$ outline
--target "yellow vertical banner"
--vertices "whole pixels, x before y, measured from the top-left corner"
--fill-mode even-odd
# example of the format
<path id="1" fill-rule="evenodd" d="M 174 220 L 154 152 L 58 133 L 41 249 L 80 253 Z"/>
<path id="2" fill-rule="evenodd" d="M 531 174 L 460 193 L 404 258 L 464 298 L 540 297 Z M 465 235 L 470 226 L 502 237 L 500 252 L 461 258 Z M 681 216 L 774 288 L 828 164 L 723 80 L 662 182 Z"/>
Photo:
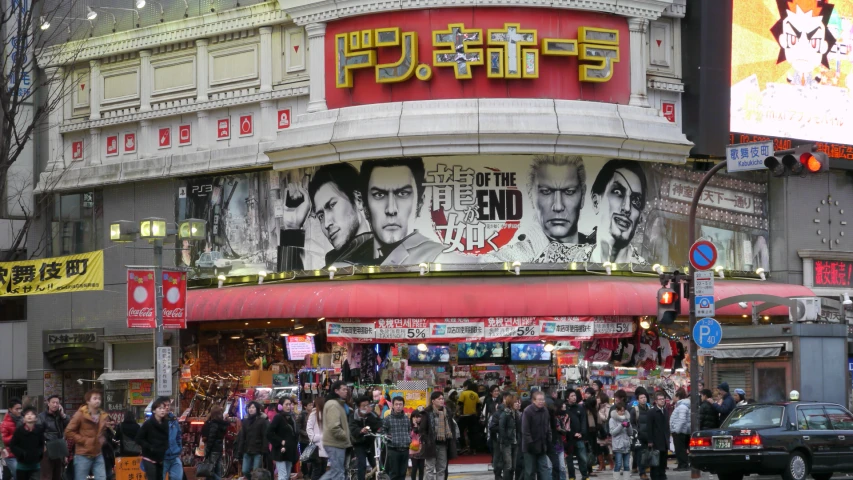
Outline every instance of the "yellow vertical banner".
<path id="1" fill-rule="evenodd" d="M 103 250 L 82 254 L 21 261 L 0 263 L 0 296 L 20 296 L 103 290 L 104 286 Z"/>

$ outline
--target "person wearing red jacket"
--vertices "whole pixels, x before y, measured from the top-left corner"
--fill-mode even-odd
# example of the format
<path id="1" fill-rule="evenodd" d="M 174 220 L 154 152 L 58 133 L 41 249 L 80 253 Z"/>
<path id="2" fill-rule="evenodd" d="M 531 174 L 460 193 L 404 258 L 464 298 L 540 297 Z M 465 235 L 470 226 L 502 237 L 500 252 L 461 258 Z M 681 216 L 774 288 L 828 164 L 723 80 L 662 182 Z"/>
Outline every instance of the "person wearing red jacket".
<path id="1" fill-rule="evenodd" d="M 17 398 L 13 398 L 10 402 L 8 412 L 0 426 L 0 432 L 2 436 L 3 443 L 6 447 L 3 453 L 7 466 L 11 472 L 12 480 L 16 480 L 16 473 L 17 460 L 9 447 L 16 428 L 22 424 L 21 413 L 22 415 L 22 404 L 21 400 Z"/>

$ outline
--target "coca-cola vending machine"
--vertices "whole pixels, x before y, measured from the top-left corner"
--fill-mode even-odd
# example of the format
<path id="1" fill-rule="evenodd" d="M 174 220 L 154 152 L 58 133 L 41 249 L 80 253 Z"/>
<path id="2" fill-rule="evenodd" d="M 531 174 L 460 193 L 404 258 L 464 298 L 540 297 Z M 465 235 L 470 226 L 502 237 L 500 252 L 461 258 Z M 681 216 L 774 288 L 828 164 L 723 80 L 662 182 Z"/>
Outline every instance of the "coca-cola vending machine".
<path id="1" fill-rule="evenodd" d="M 155 304 L 156 306 L 154 269 L 128 269 L 127 278 L 127 324 L 128 328 L 156 328 L 156 323 Z"/>

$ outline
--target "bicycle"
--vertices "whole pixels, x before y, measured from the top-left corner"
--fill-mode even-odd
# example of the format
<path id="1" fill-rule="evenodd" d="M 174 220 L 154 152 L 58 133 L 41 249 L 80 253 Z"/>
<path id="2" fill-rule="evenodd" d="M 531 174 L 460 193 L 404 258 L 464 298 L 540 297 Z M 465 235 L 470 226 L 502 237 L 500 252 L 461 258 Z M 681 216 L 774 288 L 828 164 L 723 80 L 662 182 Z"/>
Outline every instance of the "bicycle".
<path id="1" fill-rule="evenodd" d="M 365 480 L 371 479 L 378 480 L 390 480 L 390 476 L 386 473 L 385 464 L 382 460 L 383 449 L 390 440 L 390 437 L 384 434 L 370 432 L 363 435 L 374 438 L 374 448 L 375 452 L 374 457 L 376 461 L 376 467 L 372 470 L 366 472 Z M 358 461 L 354 451 L 349 451 L 345 457 L 346 475 L 346 480 L 358 480 Z M 385 459 L 388 459 L 386 454 Z"/>

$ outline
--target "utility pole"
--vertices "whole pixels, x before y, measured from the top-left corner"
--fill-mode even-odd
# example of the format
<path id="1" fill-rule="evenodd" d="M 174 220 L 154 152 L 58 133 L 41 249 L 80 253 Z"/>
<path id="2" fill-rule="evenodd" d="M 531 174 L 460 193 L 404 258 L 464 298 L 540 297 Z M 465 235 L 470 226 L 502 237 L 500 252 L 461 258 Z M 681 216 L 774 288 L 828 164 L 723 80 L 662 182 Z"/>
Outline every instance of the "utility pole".
<path id="1" fill-rule="evenodd" d="M 155 370 L 155 377 L 159 376 L 160 370 L 159 348 L 164 346 L 163 305 L 163 254 L 164 242 L 162 238 L 158 238 L 153 241 L 155 288 L 155 315 L 154 348 Z M 159 388 L 159 381 L 155 378 L 154 386 L 155 392 L 154 399 L 163 395 Z M 171 364 L 167 367 L 171 372 Z M 168 392 L 171 398 L 173 392 Z"/>
<path id="2" fill-rule="evenodd" d="M 691 263 L 688 268 L 689 275 L 685 287 L 689 290 L 689 294 L 684 296 L 688 297 L 689 317 L 689 330 L 691 334 L 691 339 L 689 343 L 690 373 L 691 432 L 698 431 L 699 399 L 699 374 L 698 347 L 692 334 L 697 321 L 695 307 L 694 275 L 695 270 Z M 690 206 L 688 223 L 689 235 L 689 240 L 688 244 L 692 246 L 696 241 L 696 215 L 700 199 L 705 187 L 715 174 L 727 166 L 727 161 L 722 161 L 709 170 L 702 178 L 695 192 Z M 691 478 L 700 478 L 701 474 L 699 470 L 692 469 Z"/>

